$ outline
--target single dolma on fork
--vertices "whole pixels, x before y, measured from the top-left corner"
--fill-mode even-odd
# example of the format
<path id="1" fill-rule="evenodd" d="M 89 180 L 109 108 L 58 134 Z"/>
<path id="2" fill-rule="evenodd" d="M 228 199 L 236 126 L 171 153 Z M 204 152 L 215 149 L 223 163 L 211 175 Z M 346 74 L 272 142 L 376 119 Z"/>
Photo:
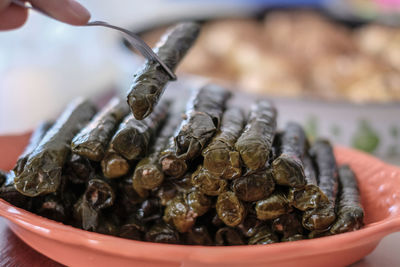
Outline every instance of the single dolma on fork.
<path id="1" fill-rule="evenodd" d="M 151 116 L 142 121 L 137 120 L 131 115 L 127 116 L 121 124 L 109 143 L 109 149 L 113 150 L 128 160 L 134 160 L 144 156 L 148 149 L 151 140 L 159 128 L 164 122 L 167 117 L 170 102 L 166 101 L 162 101 L 151 115 Z"/>
<path id="2" fill-rule="evenodd" d="M 318 171 L 319 187 L 328 199 L 329 203 L 320 205 L 315 209 L 306 210 L 303 214 L 302 222 L 304 227 L 312 231 L 315 230 L 325 230 L 331 225 L 336 218 L 335 209 L 335 205 L 338 188 L 338 180 L 337 167 L 334 154 L 333 153 L 333 149 L 329 142 L 325 140 L 317 140 L 311 148 L 310 153 L 315 159 Z"/>
<path id="3" fill-rule="evenodd" d="M 276 119 L 277 113 L 275 108 L 272 103 L 266 100 L 261 100 L 252 106 L 252 107 L 247 124 L 243 132 L 237 141 L 235 145 L 236 150 L 238 151 L 243 162 L 251 172 L 264 167 L 269 157 L 269 156 L 276 130 Z"/>
<path id="4" fill-rule="evenodd" d="M 331 234 L 335 234 L 342 233 L 356 230 L 362 227 L 363 223 L 364 212 L 362 207 L 360 203 L 360 198 L 358 186 L 357 181 L 353 172 L 348 165 L 343 165 L 339 167 L 340 194 L 340 198 L 338 202 L 337 219 L 330 229 Z"/>
<path id="5" fill-rule="evenodd" d="M 176 114 L 171 114 L 165 123 L 150 152 L 150 154 L 141 160 L 140 160 L 135 169 L 132 179 L 135 180 L 134 187 L 138 186 L 142 188 L 150 190 L 156 188 L 163 182 L 164 178 L 164 174 L 160 163 L 161 153 L 166 146 L 170 138 L 179 124 L 181 120 L 180 116 Z"/>
<path id="6" fill-rule="evenodd" d="M 178 156 L 188 161 L 192 160 L 201 154 L 201 150 L 205 147 L 217 131 L 220 125 L 221 118 L 225 108 L 225 103 L 231 95 L 230 92 L 219 86 L 212 84 L 208 84 L 200 89 L 192 95 L 192 99 L 189 102 L 186 112 L 186 117 L 180 126 L 179 131 L 175 138 L 176 150 Z"/>
<path id="7" fill-rule="evenodd" d="M 152 112 L 160 97 L 164 91 L 167 83 L 171 78 L 158 63 L 153 61 L 146 61 L 142 69 L 141 69 L 135 74 L 133 83 L 127 97 L 129 105 L 135 118 L 141 120 L 148 116 Z M 200 25 L 192 22 L 186 22 L 177 25 L 165 34 L 155 48 L 155 52 L 164 63 L 173 71 L 174 71 L 179 63 L 183 58 L 198 36 L 200 29 Z"/>
<path id="8" fill-rule="evenodd" d="M 305 178 L 304 169 L 302 161 L 305 150 L 306 143 L 306 139 L 305 134 L 301 126 L 296 123 L 290 122 L 286 125 L 285 130 L 281 136 L 281 142 L 280 151 L 281 153 L 278 158 L 275 159 L 272 164 L 272 168 L 275 180 L 277 184 L 281 185 L 294 187 L 298 188 L 302 188 L 305 184 Z"/>
<path id="9" fill-rule="evenodd" d="M 83 128 L 73 139 L 71 145 L 72 151 L 93 161 L 101 161 L 103 158 L 109 142 L 114 133 L 114 132 L 122 120 L 129 112 L 129 106 L 123 101 L 115 97 L 109 101 L 109 103 L 92 119 L 90 123 Z"/>
<path id="10" fill-rule="evenodd" d="M 203 166 L 213 175 L 226 179 L 233 179 L 241 175 L 240 157 L 239 154 L 234 147 L 236 141 L 240 135 L 244 126 L 245 118 L 242 110 L 238 108 L 228 108 L 225 112 L 222 118 L 220 130 L 207 147 L 203 150 L 202 154 L 204 158 Z"/>
<path id="11" fill-rule="evenodd" d="M 303 163 L 304 169 L 305 174 L 306 184 L 304 188 L 291 188 L 289 191 L 289 201 L 291 205 L 300 210 L 303 211 L 310 209 L 314 209 L 321 205 L 324 205 L 329 203 L 327 196 L 322 192 L 318 185 L 316 174 L 311 158 L 306 154 L 303 159 Z"/>
<path id="12" fill-rule="evenodd" d="M 46 121 L 41 123 L 40 123 L 38 127 L 34 130 L 30 138 L 29 143 L 26 147 L 22 154 L 19 157 L 17 161 L 16 165 L 13 170 L 15 172 L 15 176 L 21 174 L 28 159 L 30 155 L 38 145 L 48 130 L 52 125 L 54 123 Z"/>
<path id="13" fill-rule="evenodd" d="M 87 124 L 96 111 L 95 107 L 89 102 L 82 99 L 78 99 L 70 104 L 67 108 L 45 135 L 39 144 L 30 155 L 25 165 L 24 171 L 15 178 L 15 187 L 20 193 L 31 197 L 56 192 L 61 182 L 61 174 L 64 164 L 67 159 L 70 152 L 70 144 L 73 138 L 81 128 Z"/>

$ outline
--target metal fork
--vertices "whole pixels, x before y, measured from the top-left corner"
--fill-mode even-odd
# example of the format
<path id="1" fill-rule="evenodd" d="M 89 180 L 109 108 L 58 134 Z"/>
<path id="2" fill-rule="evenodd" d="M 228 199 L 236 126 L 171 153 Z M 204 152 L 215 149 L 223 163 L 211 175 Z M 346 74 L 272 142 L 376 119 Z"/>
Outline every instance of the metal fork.
<path id="1" fill-rule="evenodd" d="M 158 62 L 171 78 L 172 80 L 176 80 L 176 76 L 173 72 L 154 52 L 139 36 L 132 32 L 128 30 L 108 23 L 103 21 L 91 21 L 86 24 L 81 26 L 100 26 L 109 28 L 120 31 L 126 35 L 129 42 L 134 47 L 148 60 Z M 48 13 L 42 9 L 38 7 L 27 1 L 19 0 L 12 0 L 11 2 L 21 7 L 34 10 L 42 14 L 51 18 L 56 19 Z"/>

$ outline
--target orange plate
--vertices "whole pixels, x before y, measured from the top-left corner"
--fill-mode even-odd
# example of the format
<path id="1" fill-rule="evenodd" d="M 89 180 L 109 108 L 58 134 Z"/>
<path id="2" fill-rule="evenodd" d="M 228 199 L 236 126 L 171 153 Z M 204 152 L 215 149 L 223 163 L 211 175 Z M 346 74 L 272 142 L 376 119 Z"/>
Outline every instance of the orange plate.
<path id="1" fill-rule="evenodd" d="M 294 266 L 341 266 L 350 264 L 359 260 L 373 251 L 383 237 L 395 231 L 400 231 L 400 169 L 386 164 L 375 158 L 360 152 L 342 147 L 335 147 L 335 153 L 339 164 L 348 163 L 355 170 L 359 182 L 363 205 L 366 213 L 365 221 L 366 225 L 360 230 L 349 233 L 315 239 L 266 245 L 218 247 L 192 246 L 161 244 L 128 240 L 85 231 L 68 226 L 49 220 L 15 207 L 0 199 L 0 214 L 9 220 L 9 225 L 13 232 L 33 248 L 56 261 L 69 266 L 125 266 L 129 265 L 144 266 L 202 266 L 207 265 L 222 266 Z M 26 144 L 29 134 L 17 136 L 0 137 L 0 149 L 1 153 L 0 164 L 0 169 L 10 169 L 16 160 L 17 156 Z"/>

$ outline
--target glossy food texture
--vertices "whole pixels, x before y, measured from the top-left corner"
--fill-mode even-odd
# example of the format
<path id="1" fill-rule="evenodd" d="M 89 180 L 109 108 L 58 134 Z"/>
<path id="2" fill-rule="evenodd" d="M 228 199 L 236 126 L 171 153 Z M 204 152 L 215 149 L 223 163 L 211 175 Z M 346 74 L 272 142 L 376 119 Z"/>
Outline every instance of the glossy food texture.
<path id="1" fill-rule="evenodd" d="M 249 238 L 248 243 L 249 245 L 264 244 L 270 244 L 274 243 L 279 242 L 279 237 L 272 231 L 271 227 L 267 224 L 263 224 L 259 226 L 256 228 L 254 235 Z"/>
<path id="2" fill-rule="evenodd" d="M 17 176 L 18 175 L 21 174 L 30 155 L 39 144 L 42 139 L 53 123 L 48 121 L 47 121 L 40 123 L 38 127 L 34 130 L 29 140 L 28 144 L 21 155 L 19 157 L 15 166 L 13 170 Z"/>
<path id="3" fill-rule="evenodd" d="M 143 222 L 139 220 L 136 216 L 130 216 L 126 222 L 120 227 L 118 235 L 119 237 L 135 240 L 143 240 L 144 233 L 146 232 L 146 228 Z"/>
<path id="4" fill-rule="evenodd" d="M 194 186 L 201 192 L 207 195 L 212 196 L 216 196 L 226 191 L 227 189 L 228 183 L 229 182 L 224 179 L 218 177 L 211 173 L 201 165 L 200 164 L 195 172 L 194 172 L 192 176 L 192 180 L 191 180 Z"/>
<path id="5" fill-rule="evenodd" d="M 44 195 L 43 199 L 40 199 L 40 204 L 36 211 L 37 214 L 44 217 L 60 222 L 63 222 L 67 220 L 69 215 L 68 207 L 64 204 L 62 199 L 58 196 L 54 194 L 49 194 L 45 196 Z"/>
<path id="6" fill-rule="evenodd" d="M 167 117 L 170 105 L 170 101 L 162 101 L 150 116 L 144 120 L 140 121 L 136 119 L 131 115 L 127 116 L 121 124 L 109 143 L 109 149 L 114 151 L 129 161 L 144 157 L 148 150 L 151 141 L 153 137 L 157 132 L 159 128 L 164 122 Z"/>
<path id="7" fill-rule="evenodd" d="M 239 225 L 236 227 L 241 231 L 244 236 L 248 238 L 254 235 L 258 229 L 258 227 L 264 223 L 263 221 L 257 219 L 257 218 L 253 211 L 250 211 L 243 222 Z"/>
<path id="8" fill-rule="evenodd" d="M 15 172 L 11 171 L 5 174 L 6 175 L 5 180 L 2 186 L 0 186 L 0 198 L 1 198 L 15 206 L 26 209 L 30 209 L 32 203 L 31 198 L 21 194 L 21 193 L 17 191 L 14 185 Z M 4 174 L 4 172 L 1 173 Z"/>
<path id="9" fill-rule="evenodd" d="M 181 240 L 181 238 L 179 232 L 172 227 L 162 221 L 158 221 L 160 222 L 156 222 L 146 233 L 145 236 L 145 240 L 147 241 L 159 243 L 179 244 Z"/>
<path id="10" fill-rule="evenodd" d="M 20 193 L 31 197 L 51 193 L 57 191 L 61 181 L 61 172 L 70 152 L 70 144 L 73 138 L 81 128 L 85 126 L 93 116 L 96 111 L 95 107 L 88 101 L 82 99 L 78 99 L 71 103 L 48 131 L 39 144 L 31 153 L 25 165 L 24 171 L 15 178 L 15 187 Z"/>
<path id="11" fill-rule="evenodd" d="M 165 70 L 156 62 L 147 60 L 143 67 L 135 74 L 133 83 L 127 97 L 128 103 L 135 118 L 141 120 L 150 115 L 171 78 Z M 161 60 L 173 71 L 174 71 L 187 52 L 196 40 L 200 30 L 200 25 L 193 22 L 185 22 L 177 25 L 168 31 L 164 35 L 156 46 L 154 50 Z"/>
<path id="12" fill-rule="evenodd" d="M 141 222 L 146 223 L 154 222 L 162 218 L 163 214 L 162 215 L 163 209 L 161 205 L 161 201 L 157 198 L 149 198 L 147 199 L 141 203 L 140 207 L 136 212 L 136 216 Z"/>
<path id="13" fill-rule="evenodd" d="M 99 211 L 95 210 L 86 200 L 83 196 L 75 203 L 73 210 L 73 216 L 75 220 L 75 224 L 80 228 L 91 231 L 96 231 L 99 224 L 99 220 L 100 216 Z"/>
<path id="14" fill-rule="evenodd" d="M 287 186 L 295 187 L 300 188 L 305 185 L 305 177 L 303 164 L 302 160 L 305 152 L 306 140 L 305 134 L 303 128 L 298 124 L 293 122 L 289 122 L 286 126 L 282 135 L 281 134 L 280 156 L 274 160 L 272 164 L 272 168 L 275 180 L 277 184 Z"/>
<path id="15" fill-rule="evenodd" d="M 92 119 L 90 123 L 83 128 L 73 139 L 71 145 L 72 151 L 93 161 L 101 161 L 105 154 L 109 142 L 115 131 L 122 120 L 129 112 L 129 107 L 127 103 L 116 97 L 111 99 L 107 105 Z"/>
<path id="16" fill-rule="evenodd" d="M 72 183 L 77 184 L 86 184 L 95 174 L 95 166 L 93 166 L 89 159 L 88 159 L 77 154 L 71 154 L 64 166 L 63 173 Z"/>
<path id="17" fill-rule="evenodd" d="M 7 178 L 7 173 L 5 171 L 1 170 L 0 171 L 0 187 L 6 182 Z"/>
<path id="18" fill-rule="evenodd" d="M 204 159 L 203 165 L 212 175 L 226 179 L 233 179 L 241 175 L 240 155 L 235 149 L 235 143 L 239 137 L 243 129 L 245 122 L 245 117 L 243 111 L 238 108 L 233 107 L 227 109 L 223 115 L 219 131 L 215 136 L 210 143 L 202 152 Z"/>
<path id="19" fill-rule="evenodd" d="M 202 150 L 208 143 L 218 130 L 225 107 L 226 102 L 231 95 L 231 93 L 218 85 L 208 84 L 193 93 L 192 97 L 188 104 L 186 112 L 186 117 L 180 126 L 178 134 L 175 137 L 175 142 L 177 155 L 187 161 L 193 160 L 200 155 Z"/>
<path id="20" fill-rule="evenodd" d="M 187 173 L 182 177 L 178 179 L 169 179 L 165 180 L 161 186 L 156 190 L 155 195 L 160 199 L 160 203 L 162 206 L 166 206 L 172 199 L 180 193 L 186 193 L 194 189 L 192 184 L 191 181 L 191 173 Z"/>
<path id="21" fill-rule="evenodd" d="M 110 184 L 106 181 L 99 178 L 94 178 L 89 180 L 84 196 L 85 201 L 94 209 L 98 211 L 99 210 L 110 207 L 114 204 L 116 197 L 114 190 Z"/>
<path id="22" fill-rule="evenodd" d="M 175 141 L 174 136 L 173 136 L 168 139 L 167 145 L 161 153 L 160 163 L 164 174 L 171 177 L 178 178 L 182 177 L 186 172 L 188 168 L 187 164 L 185 159 L 177 155 Z"/>
<path id="23" fill-rule="evenodd" d="M 195 226 L 188 232 L 184 235 L 185 244 L 192 245 L 197 245 L 210 246 L 214 244 L 213 240 L 210 235 L 205 225 L 201 225 L 203 226 Z"/>
<path id="24" fill-rule="evenodd" d="M 139 204 L 145 201 L 149 194 L 148 191 L 143 191 L 144 195 L 142 196 L 137 193 L 133 188 L 132 181 L 131 177 L 127 176 L 121 178 L 117 184 L 116 197 L 117 195 L 115 209 L 117 214 L 123 221 L 132 214 L 134 214 L 137 210 Z"/>
<path id="25" fill-rule="evenodd" d="M 291 210 L 288 201 L 287 194 L 286 190 L 275 190 L 275 192 L 267 198 L 262 200 L 257 201 L 255 207 L 256 212 L 258 220 L 271 220 L 289 212 Z"/>
<path id="26" fill-rule="evenodd" d="M 139 135 L 138 147 L 146 140 L 147 146 L 137 159 L 141 158 L 135 169 L 136 160 L 128 160 L 110 144 L 100 163 L 67 150 L 66 159 L 61 163 L 59 183 L 55 192 L 29 197 L 18 192 L 14 186 L 15 172 L 0 173 L 0 196 L 11 203 L 45 217 L 89 231 L 135 240 L 179 244 L 206 245 L 232 245 L 265 244 L 319 237 L 355 230 L 362 226 L 363 214 L 356 179 L 348 166 L 342 166 L 338 183 L 336 161 L 331 146 L 327 141 L 318 140 L 308 152 L 308 143 L 300 126 L 291 122 L 287 125 L 284 132 L 277 132 L 269 126 L 275 123 L 275 111 L 268 101 L 258 101 L 253 107 L 247 127 L 247 135 L 253 131 L 260 147 L 268 143 L 272 147 L 253 152 L 255 154 L 263 150 L 267 160 L 262 167 L 249 168 L 239 156 L 235 146 L 245 134 L 243 114 L 240 109 L 231 108 L 225 109 L 225 104 L 230 94 L 217 86 L 207 85 L 193 94 L 183 118 L 181 102 L 184 96 L 171 106 L 160 103 L 152 114 L 143 121 L 137 121 L 131 114 L 127 115 L 149 131 L 145 133 L 134 131 L 134 136 Z M 211 168 L 214 172 L 205 167 L 205 157 L 214 154 L 217 160 Z M 190 143 L 185 154 L 178 151 L 178 140 Z M 274 170 L 273 162 L 278 157 L 285 159 L 278 169 Z M 8 205 L 0 200 L 0 206 L 9 209 L 2 214 L 14 214 Z M 30 158 L 46 139 L 47 133 L 38 146 L 29 154 Z M 191 123 L 197 119 L 197 113 L 202 115 L 196 127 Z M 18 223 L 19 218 L 9 215 L 9 219 Z M 95 122 L 108 107 L 90 121 Z M 85 238 L 90 238 L 90 233 L 79 232 Z M 232 159 L 237 156 L 238 165 L 232 165 Z M 304 181 L 298 178 L 303 170 Z M 161 110 L 167 118 L 160 119 Z M 65 141 L 63 146 L 71 145 L 71 141 Z M 39 171 L 37 179 L 41 180 L 43 176 Z M 127 142 L 121 139 L 121 147 Z M 128 134 L 125 140 L 132 141 Z M 336 198 L 338 184 L 340 192 Z M 81 123 L 81 129 L 88 125 Z M 276 173 L 282 176 L 273 178 Z M 212 127 L 214 134 L 208 132 Z M 45 227 L 51 223 L 45 221 Z M 203 125 L 203 118 L 208 122 Z M 164 169 L 169 164 L 173 167 Z M 264 140 L 267 135 L 269 142 Z M 119 125 L 113 132 L 117 132 Z"/>
<path id="27" fill-rule="evenodd" d="M 357 230 L 363 226 L 364 211 L 361 205 L 359 191 L 357 181 L 355 175 L 348 165 L 343 165 L 339 167 L 340 194 L 337 209 L 337 219 L 330 229 L 330 233 L 335 234 L 347 232 Z"/>
<path id="28" fill-rule="evenodd" d="M 206 196 L 200 192 L 196 190 L 185 193 L 181 193 L 174 197 L 166 206 L 163 219 L 167 223 L 174 226 L 180 233 L 184 233 L 189 231 L 194 225 L 196 221 L 196 218 L 204 214 L 208 211 L 211 206 L 211 200 Z"/>
<path id="29" fill-rule="evenodd" d="M 326 195 L 331 203 L 335 203 L 338 189 L 338 178 L 337 167 L 335 157 L 333 153 L 333 149 L 329 141 L 325 140 L 317 140 L 313 145 L 310 152 L 315 159 L 316 164 L 318 171 L 318 176 L 319 186 Z"/>
<path id="30" fill-rule="evenodd" d="M 167 119 L 152 147 L 149 154 L 139 162 L 136 166 L 132 179 L 137 181 L 133 184 L 142 188 L 150 190 L 160 186 L 164 179 L 165 175 L 164 175 L 160 161 L 162 151 L 168 144 L 169 139 L 171 138 L 182 119 L 178 114 L 171 114 Z"/>
<path id="31" fill-rule="evenodd" d="M 217 201 L 216 205 L 216 209 L 218 216 L 223 222 L 225 224 L 232 227 L 236 226 L 243 222 L 246 216 L 246 211 L 245 207 L 238 197 L 237 197 L 235 193 L 231 191 L 227 191 L 219 195 Z"/>
<path id="32" fill-rule="evenodd" d="M 273 192 L 275 188 L 275 183 L 271 171 L 266 169 L 262 169 L 254 173 L 251 173 L 236 179 L 232 181 L 231 188 L 235 193 L 238 198 L 244 201 L 251 202 L 260 200 L 265 198 L 269 196 Z"/>
<path id="33" fill-rule="evenodd" d="M 303 233 L 303 229 L 301 221 L 301 216 L 300 216 L 296 213 L 291 213 L 285 214 L 273 220 L 272 225 L 272 227 L 273 231 L 279 233 L 281 236 L 281 241 L 290 241 L 299 240 L 304 238 Z"/>
<path id="34" fill-rule="evenodd" d="M 240 245 L 244 245 L 245 243 L 244 237 L 241 235 L 239 231 L 234 228 L 228 227 L 222 227 L 216 232 L 215 237 L 215 244 L 221 246 Z"/>
<path id="35" fill-rule="evenodd" d="M 312 159 L 306 154 L 303 159 L 303 163 L 306 183 L 305 187 L 301 188 L 291 188 L 289 192 L 289 200 L 291 205 L 300 210 L 303 211 L 310 209 L 314 209 L 321 205 L 325 205 L 329 203 L 329 201 L 327 197 L 318 186 L 317 178 L 315 169 L 313 165 Z"/>
<path id="36" fill-rule="evenodd" d="M 276 119 L 277 113 L 275 108 L 271 102 L 266 100 L 258 100 L 252 107 L 247 124 L 243 132 L 235 144 L 236 149 L 240 154 L 241 159 L 247 168 L 251 171 L 257 170 L 264 167 L 269 157 L 276 130 Z"/>
<path id="37" fill-rule="evenodd" d="M 314 157 L 318 171 L 319 187 L 328 199 L 329 203 L 319 206 L 318 208 L 305 211 L 303 215 L 303 226 L 310 230 L 323 230 L 328 228 L 336 218 L 335 211 L 335 206 L 338 187 L 338 178 L 336 162 L 331 144 L 325 140 L 317 140 L 313 145 L 309 153 Z"/>
<path id="38" fill-rule="evenodd" d="M 128 174 L 131 166 L 129 162 L 123 157 L 111 149 L 108 149 L 108 150 L 105 156 L 101 162 L 101 166 L 104 177 L 112 179 L 113 178 L 118 178 Z"/>

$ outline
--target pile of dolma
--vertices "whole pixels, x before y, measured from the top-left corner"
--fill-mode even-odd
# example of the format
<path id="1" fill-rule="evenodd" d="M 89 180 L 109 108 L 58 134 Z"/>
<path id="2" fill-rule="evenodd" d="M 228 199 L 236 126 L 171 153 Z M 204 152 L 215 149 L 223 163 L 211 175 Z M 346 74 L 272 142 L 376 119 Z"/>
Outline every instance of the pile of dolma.
<path id="1" fill-rule="evenodd" d="M 14 205 L 50 219 L 85 230 L 129 239 L 163 243 L 197 245 L 227 245 L 264 244 L 313 238 L 353 231 L 362 227 L 364 215 L 355 174 L 348 165 L 337 166 L 331 143 L 326 140 L 317 140 L 311 145 L 299 123 L 290 122 L 279 131 L 277 127 L 277 110 L 269 100 L 256 100 L 248 112 L 228 104 L 233 93 L 215 84 L 209 84 L 193 91 L 185 110 L 177 111 L 176 106 L 184 106 L 177 100 L 162 100 L 157 104 L 159 93 L 155 95 L 150 108 L 140 114 L 131 114 L 132 103 L 114 97 L 100 111 L 88 100 L 79 99 L 70 104 L 55 122 L 46 122 L 39 125 L 32 135 L 28 145 L 18 160 L 14 169 L 8 173 L 0 171 L 0 197 Z M 189 43 L 197 35 L 198 25 L 190 23 L 180 26 L 167 35 L 164 44 L 180 43 L 189 31 Z M 139 74 L 147 82 L 146 74 L 149 69 L 153 75 L 164 70 L 147 64 Z M 167 80 L 164 73 L 156 88 L 163 92 Z M 174 62 L 179 61 L 188 48 L 188 44 Z M 136 76 L 134 93 L 142 81 Z M 158 51 L 169 54 L 162 42 Z"/>

